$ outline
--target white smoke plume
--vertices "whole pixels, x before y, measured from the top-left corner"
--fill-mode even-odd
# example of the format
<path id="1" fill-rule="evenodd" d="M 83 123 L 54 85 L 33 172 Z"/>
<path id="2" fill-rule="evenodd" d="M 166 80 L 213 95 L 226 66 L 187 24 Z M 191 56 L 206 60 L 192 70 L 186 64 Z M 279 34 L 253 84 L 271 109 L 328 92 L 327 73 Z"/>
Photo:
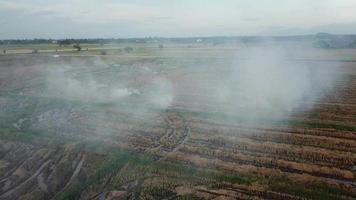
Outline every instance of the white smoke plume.
<path id="1" fill-rule="evenodd" d="M 130 83 L 131 79 L 135 80 L 135 76 L 127 75 L 129 76 L 117 80 L 101 81 L 93 75 L 89 73 L 89 75 L 83 75 L 79 74 L 79 78 L 69 72 L 76 68 L 69 66 L 65 67 L 61 66 L 56 68 L 48 70 L 46 85 L 46 90 L 43 95 L 47 96 L 86 103 L 106 103 L 119 104 L 126 100 L 124 98 L 134 98 L 140 101 L 134 101 L 133 105 L 136 102 L 141 104 L 142 102 L 148 106 L 152 106 L 161 109 L 165 109 L 170 106 L 174 96 L 172 84 L 166 78 L 157 76 L 149 77 L 145 80 L 138 83 Z M 142 69 L 147 70 L 144 67 Z"/>
<path id="2" fill-rule="evenodd" d="M 320 65 L 303 62 L 302 60 L 291 60 L 288 56 L 289 50 L 284 48 L 274 47 L 263 48 L 263 47 L 246 52 L 242 55 L 237 55 L 236 63 L 223 74 L 224 78 L 218 81 L 218 85 L 214 85 L 215 89 L 215 97 L 218 103 L 223 105 L 223 112 L 233 113 L 239 117 L 256 119 L 265 118 L 279 118 L 286 119 L 292 114 L 306 111 L 311 109 L 313 104 L 325 96 L 327 92 L 332 90 L 335 83 L 340 76 L 337 71 L 337 66 Z"/>

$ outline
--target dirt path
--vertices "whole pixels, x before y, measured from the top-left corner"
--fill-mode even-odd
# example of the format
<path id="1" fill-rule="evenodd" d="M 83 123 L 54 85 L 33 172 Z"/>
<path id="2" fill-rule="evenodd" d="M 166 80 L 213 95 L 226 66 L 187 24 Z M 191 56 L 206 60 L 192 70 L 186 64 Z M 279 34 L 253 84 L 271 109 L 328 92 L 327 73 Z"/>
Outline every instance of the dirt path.
<path id="1" fill-rule="evenodd" d="M 183 136 L 177 143 L 173 149 L 165 154 L 165 155 L 158 160 L 159 161 L 166 159 L 169 154 L 173 153 L 178 151 L 181 146 L 185 144 L 187 140 L 188 140 L 191 133 L 191 127 L 189 123 L 185 122 L 185 121 L 183 118 L 184 124 L 184 129 L 182 134 Z M 173 134 L 176 134 L 176 126 L 173 121 L 169 124 L 173 130 Z M 169 136 L 172 137 L 172 136 L 173 135 Z"/>
<path id="2" fill-rule="evenodd" d="M 64 192 L 66 188 L 67 189 L 77 176 L 79 173 L 85 160 L 85 155 L 83 155 L 81 159 L 75 168 L 75 169 L 71 177 L 64 187 L 59 191 L 56 193 L 57 194 L 50 199 L 56 199 L 57 195 L 61 193 L 63 190 Z"/>
<path id="3" fill-rule="evenodd" d="M 181 146 L 185 144 L 185 143 L 189 138 L 191 131 L 191 126 L 187 123 L 185 123 L 184 128 L 184 132 L 183 134 L 184 136 L 180 143 L 178 143 L 178 145 L 169 153 L 173 153 L 177 151 Z"/>
<path id="4" fill-rule="evenodd" d="M 171 138 L 174 133 L 175 135 L 176 131 L 176 126 L 174 124 L 173 120 L 172 120 L 167 117 L 168 118 L 165 118 L 166 123 L 167 121 L 167 127 L 165 128 L 165 132 L 163 136 L 157 141 L 160 142 L 156 145 L 152 147 L 147 149 L 146 152 L 154 150 L 160 149 L 164 146 L 160 143 L 164 138 Z"/>
<path id="5" fill-rule="evenodd" d="M 6 198 L 8 197 L 18 190 L 19 189 L 25 185 L 29 182 L 36 178 L 42 171 L 51 161 L 52 160 L 47 160 L 47 161 L 43 163 L 37 171 L 30 177 L 25 181 L 20 184 L 14 188 L 6 192 L 0 196 L 1 200 L 2 198 Z"/>
<path id="6" fill-rule="evenodd" d="M 38 185 L 42 191 L 47 192 L 48 192 L 48 187 L 46 183 L 45 182 L 43 175 L 43 173 L 41 173 L 37 178 Z"/>
<path id="7" fill-rule="evenodd" d="M 75 178 L 79 173 L 85 160 L 85 155 L 83 155 L 80 161 L 76 167 L 70 179 L 67 183 L 63 189 L 63 190 L 67 188 L 73 181 Z"/>
<path id="8" fill-rule="evenodd" d="M 17 164 L 17 165 L 12 167 L 12 169 L 6 172 L 1 178 L 0 183 L 1 183 L 8 180 L 9 177 L 20 167 L 24 165 L 24 163 L 25 163 L 30 160 L 34 158 L 35 156 L 33 152 L 29 152 L 29 153 L 31 156 L 27 158 L 23 159 L 18 163 Z M 25 157 L 24 155 L 23 157 Z"/>

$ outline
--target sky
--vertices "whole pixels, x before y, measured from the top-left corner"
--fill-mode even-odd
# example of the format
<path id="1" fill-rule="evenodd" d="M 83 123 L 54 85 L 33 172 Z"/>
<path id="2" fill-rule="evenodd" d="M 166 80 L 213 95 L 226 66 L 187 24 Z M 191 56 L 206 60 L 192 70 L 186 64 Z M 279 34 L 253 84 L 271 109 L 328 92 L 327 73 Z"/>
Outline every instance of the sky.
<path id="1" fill-rule="evenodd" d="M 49 38 L 55 39 L 68 38 L 123 38 L 156 36 L 161 37 L 223 36 L 270 35 L 291 35 L 314 34 L 320 32 L 356 34 L 356 0 L 350 0 L 60 0 L 0 0 L 0 39 L 16 39 Z"/>

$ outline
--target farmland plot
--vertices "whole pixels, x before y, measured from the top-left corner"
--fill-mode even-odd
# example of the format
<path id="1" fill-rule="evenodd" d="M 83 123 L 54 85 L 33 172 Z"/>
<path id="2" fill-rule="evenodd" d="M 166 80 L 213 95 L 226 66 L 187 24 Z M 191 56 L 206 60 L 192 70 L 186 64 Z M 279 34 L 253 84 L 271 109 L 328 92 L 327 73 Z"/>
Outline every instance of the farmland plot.
<path id="1" fill-rule="evenodd" d="M 126 55 L 80 56 L 69 53 L 54 57 L 50 54 L 27 55 L 25 54 L 0 56 L 0 126 L 1 130 L 0 195 L 1 199 L 127 199 L 283 199 L 356 199 L 356 63 L 342 61 L 337 58 L 332 62 L 323 60 L 324 53 L 332 60 L 331 52 L 318 52 L 317 60 L 300 54 L 271 60 L 262 57 L 263 62 L 251 62 L 249 50 L 218 47 L 189 48 L 179 45 L 159 51 L 146 50 L 144 55 L 137 53 Z M 265 68 L 249 68 L 264 64 L 272 66 Z"/>

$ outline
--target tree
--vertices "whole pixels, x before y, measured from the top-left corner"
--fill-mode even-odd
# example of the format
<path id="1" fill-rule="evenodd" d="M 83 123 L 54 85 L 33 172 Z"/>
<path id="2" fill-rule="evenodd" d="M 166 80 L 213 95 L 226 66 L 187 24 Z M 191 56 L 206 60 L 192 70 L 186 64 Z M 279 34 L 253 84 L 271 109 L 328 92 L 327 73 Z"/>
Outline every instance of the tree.
<path id="1" fill-rule="evenodd" d="M 72 43 L 72 40 L 68 39 L 64 39 L 66 40 L 62 40 L 58 41 L 58 45 L 60 46 L 69 45 Z"/>
<path id="2" fill-rule="evenodd" d="M 81 48 L 80 44 L 76 43 L 78 44 L 73 45 L 73 48 L 75 48 L 79 51 L 81 51 L 82 48 Z"/>

